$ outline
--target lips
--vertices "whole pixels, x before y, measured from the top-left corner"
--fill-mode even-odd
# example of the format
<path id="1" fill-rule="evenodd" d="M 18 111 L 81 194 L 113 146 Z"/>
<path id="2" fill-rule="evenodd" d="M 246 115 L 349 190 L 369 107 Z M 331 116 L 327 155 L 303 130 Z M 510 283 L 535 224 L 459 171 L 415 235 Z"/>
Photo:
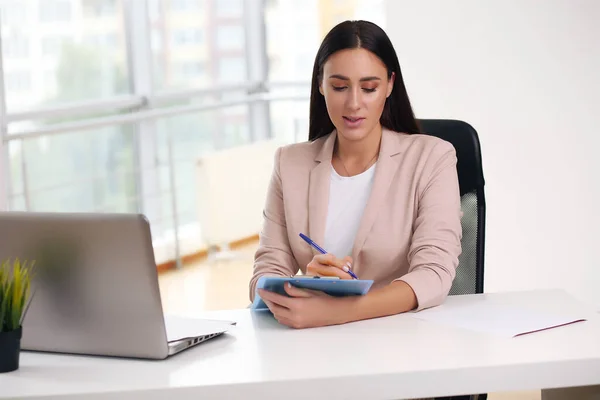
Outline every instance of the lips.
<path id="1" fill-rule="evenodd" d="M 359 117 L 355 117 L 343 116 L 344 119 L 349 122 L 354 123 L 364 119 L 365 118 Z"/>
<path id="2" fill-rule="evenodd" d="M 359 129 L 362 125 L 362 123 L 365 118 L 359 117 L 355 117 L 343 116 L 343 119 L 345 128 L 350 129 Z"/>

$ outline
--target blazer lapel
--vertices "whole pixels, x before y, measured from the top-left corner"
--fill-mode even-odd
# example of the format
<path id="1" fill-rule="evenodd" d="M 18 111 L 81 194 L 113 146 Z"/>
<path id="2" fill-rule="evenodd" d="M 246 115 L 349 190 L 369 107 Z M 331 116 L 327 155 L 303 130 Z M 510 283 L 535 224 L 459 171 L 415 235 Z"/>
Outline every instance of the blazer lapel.
<path id="1" fill-rule="evenodd" d="M 379 213 L 383 206 L 390 185 L 398 169 L 398 158 L 392 157 L 400 152 L 399 143 L 396 133 L 383 128 L 380 150 L 380 155 L 377 164 L 371 193 L 363 214 L 359 228 L 357 232 L 353 248 L 352 255 L 354 261 L 356 264 L 360 252 Z"/>
<path id="2" fill-rule="evenodd" d="M 308 214 L 308 225 L 309 236 L 318 244 L 322 246 L 324 241 L 328 208 L 330 184 L 332 154 L 336 138 L 336 133 L 334 130 L 325 140 L 315 160 L 318 164 L 311 170 L 309 179 Z M 316 253 L 315 249 L 312 254 Z"/>

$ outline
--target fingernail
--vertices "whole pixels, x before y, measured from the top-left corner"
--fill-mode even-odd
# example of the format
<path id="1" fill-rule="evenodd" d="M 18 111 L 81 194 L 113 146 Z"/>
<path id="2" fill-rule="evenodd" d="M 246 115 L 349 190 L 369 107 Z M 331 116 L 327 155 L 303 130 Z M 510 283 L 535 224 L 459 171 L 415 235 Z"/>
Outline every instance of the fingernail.
<path id="1" fill-rule="evenodd" d="M 351 268 L 352 270 L 352 266 L 350 262 L 346 262 L 348 263 L 346 264 L 350 270 Z"/>
<path id="2" fill-rule="evenodd" d="M 349 268 L 347 264 L 345 265 L 344 265 L 342 269 L 346 272 L 350 271 L 349 270 Z"/>

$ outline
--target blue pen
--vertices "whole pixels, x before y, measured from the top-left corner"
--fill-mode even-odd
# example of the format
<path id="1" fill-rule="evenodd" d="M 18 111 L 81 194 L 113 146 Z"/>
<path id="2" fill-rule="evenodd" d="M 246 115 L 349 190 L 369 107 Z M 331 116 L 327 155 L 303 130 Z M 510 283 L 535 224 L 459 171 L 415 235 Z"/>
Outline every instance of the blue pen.
<path id="1" fill-rule="evenodd" d="M 313 247 L 322 254 L 327 254 L 327 251 L 326 251 L 317 244 L 311 239 L 302 233 L 300 233 L 299 236 L 310 245 Z M 359 278 L 349 269 L 347 272 L 355 279 Z"/>

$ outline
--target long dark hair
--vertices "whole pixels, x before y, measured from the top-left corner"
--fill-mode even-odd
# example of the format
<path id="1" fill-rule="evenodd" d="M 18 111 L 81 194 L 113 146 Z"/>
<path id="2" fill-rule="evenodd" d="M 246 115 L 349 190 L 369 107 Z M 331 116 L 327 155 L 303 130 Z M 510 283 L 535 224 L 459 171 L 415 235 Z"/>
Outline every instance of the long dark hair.
<path id="1" fill-rule="evenodd" d="M 388 79 L 395 73 L 395 78 L 392 93 L 386 100 L 380 120 L 381 125 L 390 130 L 412 134 L 420 132 L 403 80 L 398 59 L 393 46 L 388 36 L 380 27 L 372 22 L 360 21 L 345 21 L 334 27 L 325 37 L 318 51 L 314 62 L 311 87 L 309 130 L 309 140 L 313 141 L 330 133 L 335 127 L 328 114 L 324 98 L 319 91 L 319 86 L 323 77 L 323 67 L 328 58 L 337 51 L 347 49 L 364 48 L 379 57 L 386 66 Z"/>

